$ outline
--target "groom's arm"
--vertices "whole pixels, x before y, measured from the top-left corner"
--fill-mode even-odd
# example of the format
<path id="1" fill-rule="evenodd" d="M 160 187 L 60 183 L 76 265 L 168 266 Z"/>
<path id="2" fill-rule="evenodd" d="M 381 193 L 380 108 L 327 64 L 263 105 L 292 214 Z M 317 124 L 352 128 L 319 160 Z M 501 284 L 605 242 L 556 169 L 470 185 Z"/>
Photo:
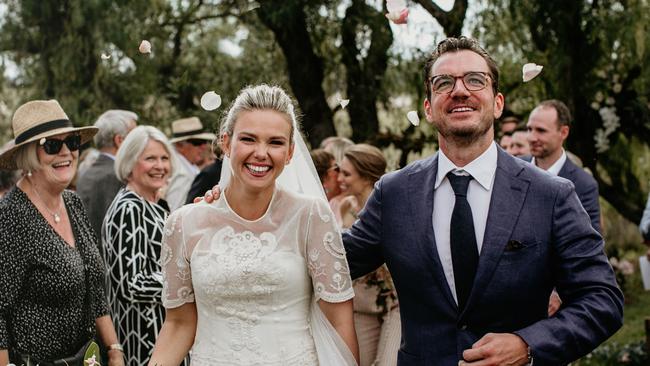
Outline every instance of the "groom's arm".
<path id="1" fill-rule="evenodd" d="M 380 243 L 382 239 L 382 224 L 387 224 L 382 222 L 382 178 L 376 184 L 365 206 L 361 212 L 358 219 L 350 229 L 343 232 L 343 242 L 346 250 L 346 254 L 351 273 L 353 279 L 360 277 L 376 269 L 384 263 L 384 258 L 380 247 Z"/>
<path id="2" fill-rule="evenodd" d="M 623 296 L 617 285 L 613 271 L 604 252 L 604 243 L 602 238 L 592 227 L 588 216 L 582 207 L 571 183 L 567 181 L 559 184 L 553 211 L 552 244 L 554 256 L 551 270 L 557 279 L 556 288 L 563 301 L 562 307 L 554 316 L 537 322 L 516 332 L 530 347 L 536 365 L 557 364 L 564 364 L 585 355 L 616 332 L 622 326 Z"/>

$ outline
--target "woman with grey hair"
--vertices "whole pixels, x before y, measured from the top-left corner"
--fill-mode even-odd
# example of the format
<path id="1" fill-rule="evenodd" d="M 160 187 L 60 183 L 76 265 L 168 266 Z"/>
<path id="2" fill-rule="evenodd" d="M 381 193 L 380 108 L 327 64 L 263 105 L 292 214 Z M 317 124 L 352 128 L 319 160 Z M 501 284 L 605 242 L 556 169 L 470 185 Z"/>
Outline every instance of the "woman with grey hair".
<path id="1" fill-rule="evenodd" d="M 232 105 L 222 124 L 221 145 L 226 156 L 220 182 L 226 190 L 214 204 L 203 203 L 186 205 L 172 213 L 165 227 L 162 258 L 164 282 L 163 303 L 167 309 L 167 316 L 149 365 L 176 365 L 191 348 L 193 365 L 341 366 L 356 365 L 358 350 L 352 314 L 352 286 L 341 237 L 305 145 L 300 137 L 291 99 L 281 88 L 264 85 L 244 88 Z M 310 187 L 298 190 L 284 174 L 303 162 L 297 171 L 312 178 Z"/>
<path id="2" fill-rule="evenodd" d="M 153 126 L 139 126 L 132 130 L 124 140 L 116 156 L 115 171 L 117 176 L 126 186 L 119 191 L 108 210 L 102 226 L 102 245 L 107 268 L 107 284 L 109 304 L 118 335 L 122 341 L 128 365 L 146 365 L 151 355 L 153 345 L 162 325 L 164 317 L 164 309 L 161 302 L 162 288 L 162 277 L 160 264 L 163 227 L 169 211 L 165 202 L 159 200 L 159 191 L 166 183 L 173 170 L 175 163 L 173 159 L 172 147 L 163 133 Z"/>
<path id="3" fill-rule="evenodd" d="M 108 350 L 108 366 L 124 366 L 120 345 L 108 312 L 103 283 L 104 267 L 96 245 L 96 240 L 81 201 L 76 194 L 66 189 L 74 177 L 77 165 L 80 145 L 91 139 L 98 129 L 91 127 L 75 128 L 56 100 L 26 102 L 15 111 L 12 122 L 15 145 L 0 153 L 0 168 L 6 170 L 21 169 L 24 175 L 0 202 L 0 366 L 11 362 L 17 365 L 83 365 L 99 360 L 98 346 L 93 339 L 98 336 Z"/>

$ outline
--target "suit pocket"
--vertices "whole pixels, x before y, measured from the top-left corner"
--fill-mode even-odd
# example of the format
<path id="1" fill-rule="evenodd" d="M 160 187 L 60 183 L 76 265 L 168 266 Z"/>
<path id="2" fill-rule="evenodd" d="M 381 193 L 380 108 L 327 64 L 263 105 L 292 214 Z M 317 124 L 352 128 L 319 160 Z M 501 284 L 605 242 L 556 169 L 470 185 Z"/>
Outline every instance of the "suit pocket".
<path id="1" fill-rule="evenodd" d="M 409 366 L 413 365 L 415 366 L 424 365 L 424 363 L 422 357 L 408 353 L 400 349 L 398 352 L 397 363 L 400 366 Z"/>
<path id="2" fill-rule="evenodd" d="M 501 266 L 520 265 L 524 265 L 528 263 L 533 262 L 539 258 L 541 243 L 537 241 L 520 241 L 516 240 L 509 240 L 504 249 L 499 264 Z"/>

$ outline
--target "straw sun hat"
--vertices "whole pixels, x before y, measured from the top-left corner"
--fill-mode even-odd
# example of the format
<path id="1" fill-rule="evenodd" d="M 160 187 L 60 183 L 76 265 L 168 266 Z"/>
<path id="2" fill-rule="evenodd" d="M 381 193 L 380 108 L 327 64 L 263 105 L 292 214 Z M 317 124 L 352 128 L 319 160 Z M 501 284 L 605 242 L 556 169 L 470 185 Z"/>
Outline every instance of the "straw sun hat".
<path id="1" fill-rule="evenodd" d="M 15 158 L 15 153 L 22 146 L 41 139 L 64 133 L 77 132 L 80 134 L 82 144 L 89 142 L 99 129 L 91 126 L 87 127 L 74 127 L 66 114 L 60 105 L 56 100 L 49 100 L 47 101 L 37 100 L 28 102 L 18 107 L 13 116 L 12 125 L 15 145 L 0 153 L 0 169 L 11 170 L 17 169 Z"/>
<path id="2" fill-rule="evenodd" d="M 180 119 L 172 122 L 172 138 L 169 142 L 173 143 L 193 139 L 197 139 L 211 141 L 215 139 L 216 135 L 205 131 L 201 121 L 196 117 Z"/>

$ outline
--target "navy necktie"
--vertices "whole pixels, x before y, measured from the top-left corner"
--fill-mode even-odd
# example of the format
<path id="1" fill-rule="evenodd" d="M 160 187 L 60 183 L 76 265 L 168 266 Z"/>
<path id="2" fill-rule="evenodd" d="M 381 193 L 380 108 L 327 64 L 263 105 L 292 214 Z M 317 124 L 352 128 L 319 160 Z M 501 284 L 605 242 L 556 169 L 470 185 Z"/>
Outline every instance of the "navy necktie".
<path id="1" fill-rule="evenodd" d="M 447 175 L 455 194 L 455 203 L 452 215 L 450 229 L 450 242 L 455 284 L 459 310 L 462 311 L 466 305 L 473 283 L 478 263 L 478 252 L 471 208 L 467 200 L 467 191 L 469 183 L 473 178 L 470 176 L 460 176 L 451 172 Z"/>

